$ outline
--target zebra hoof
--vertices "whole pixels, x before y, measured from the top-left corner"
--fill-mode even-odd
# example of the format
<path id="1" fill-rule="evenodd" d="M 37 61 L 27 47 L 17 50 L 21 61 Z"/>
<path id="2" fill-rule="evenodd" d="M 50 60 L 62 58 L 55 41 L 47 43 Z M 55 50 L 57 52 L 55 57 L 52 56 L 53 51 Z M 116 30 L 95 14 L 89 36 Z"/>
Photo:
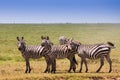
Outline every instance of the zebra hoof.
<path id="1" fill-rule="evenodd" d="M 70 69 L 69 71 L 68 69 L 68 73 L 71 73 Z"/>
<path id="2" fill-rule="evenodd" d="M 83 73 L 81 71 L 83 70 L 81 69 L 80 68 L 79 73 Z"/>
<path id="3" fill-rule="evenodd" d="M 79 71 L 79 73 L 82 73 L 82 71 Z"/>
<path id="4" fill-rule="evenodd" d="M 73 69 L 74 73 L 76 72 L 76 69 Z"/>
<path id="5" fill-rule="evenodd" d="M 47 72 L 50 73 L 50 71 Z"/>
<path id="6" fill-rule="evenodd" d="M 88 73 L 88 71 L 84 71 L 87 73 Z"/>
<path id="7" fill-rule="evenodd" d="M 25 71 L 25 75 L 27 72 L 28 71 Z"/>
<path id="8" fill-rule="evenodd" d="M 110 74 L 112 70 L 109 70 L 109 72 Z"/>
<path id="9" fill-rule="evenodd" d="M 88 71 L 89 70 L 84 71 L 87 73 Z"/>
<path id="10" fill-rule="evenodd" d="M 26 70 L 25 72 L 26 74 L 28 70 Z"/>
<path id="11" fill-rule="evenodd" d="M 98 73 L 100 71 L 98 70 L 95 72 Z"/>
<path id="12" fill-rule="evenodd" d="M 80 70 L 79 73 L 82 73 Z"/>
<path id="13" fill-rule="evenodd" d="M 44 71 L 44 73 L 47 73 L 47 71 Z"/>
<path id="14" fill-rule="evenodd" d="M 76 68 L 73 68 L 74 74 L 76 72 Z"/>
<path id="15" fill-rule="evenodd" d="M 29 71 L 30 74 L 31 70 L 31 68 Z"/>
<path id="16" fill-rule="evenodd" d="M 51 73 L 55 74 L 55 71 L 57 70 L 51 70 Z"/>

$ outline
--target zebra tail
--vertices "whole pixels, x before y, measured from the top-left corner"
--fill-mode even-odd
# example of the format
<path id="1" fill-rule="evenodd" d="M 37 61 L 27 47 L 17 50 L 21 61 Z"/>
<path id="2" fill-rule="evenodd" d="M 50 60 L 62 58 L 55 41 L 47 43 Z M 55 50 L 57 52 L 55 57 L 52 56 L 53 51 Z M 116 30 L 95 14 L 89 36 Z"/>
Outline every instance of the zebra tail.
<path id="1" fill-rule="evenodd" d="M 107 44 L 108 44 L 110 48 L 115 48 L 114 44 L 111 42 L 107 42 Z"/>
<path id="2" fill-rule="evenodd" d="M 75 63 L 75 64 L 79 65 L 78 64 L 76 60 L 74 55 L 73 60 Z"/>

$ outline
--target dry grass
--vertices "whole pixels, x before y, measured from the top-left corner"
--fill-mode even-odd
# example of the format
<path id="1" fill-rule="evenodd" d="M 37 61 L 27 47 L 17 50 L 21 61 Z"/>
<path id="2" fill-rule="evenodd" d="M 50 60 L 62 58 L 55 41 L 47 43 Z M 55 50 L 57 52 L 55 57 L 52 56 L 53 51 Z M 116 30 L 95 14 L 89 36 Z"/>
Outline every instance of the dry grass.
<path id="1" fill-rule="evenodd" d="M 88 79 L 95 80 L 100 79 L 104 80 L 109 79 L 107 80 L 111 79 L 115 80 L 115 79 L 119 80 L 120 78 L 120 64 L 117 62 L 113 63 L 113 69 L 112 73 L 108 73 L 109 68 L 107 63 L 106 62 L 105 60 L 105 64 L 102 69 L 100 73 L 95 73 L 96 69 L 98 68 L 99 64 L 97 60 L 92 62 L 93 61 L 89 61 L 89 65 L 88 63 L 89 68 L 89 72 L 87 73 L 84 72 L 85 70 L 84 68 L 83 71 L 83 73 L 78 73 L 79 69 L 79 67 L 80 65 L 77 66 L 77 70 L 76 73 L 70 72 L 72 73 L 67 73 L 67 71 L 69 67 L 69 61 L 66 59 L 62 59 L 64 60 L 57 60 L 57 70 L 56 74 L 47 73 L 43 73 L 45 68 L 46 64 L 44 60 L 42 61 L 30 61 L 32 70 L 30 74 L 26 74 L 24 73 L 25 67 L 25 62 L 7 62 L 0 64 L 0 79 L 7 80 L 69 80 L 67 79 L 72 80 L 70 79 L 78 80 L 76 79 L 80 80 L 83 79 L 90 80 Z M 79 63 L 79 59 L 77 59 L 78 61 Z"/>

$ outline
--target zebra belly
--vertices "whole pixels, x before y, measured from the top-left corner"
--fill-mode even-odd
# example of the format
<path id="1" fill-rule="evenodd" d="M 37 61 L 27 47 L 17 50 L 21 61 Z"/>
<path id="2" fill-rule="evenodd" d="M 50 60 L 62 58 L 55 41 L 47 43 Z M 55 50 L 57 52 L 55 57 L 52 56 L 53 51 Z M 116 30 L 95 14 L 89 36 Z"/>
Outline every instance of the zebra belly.
<path id="1" fill-rule="evenodd" d="M 87 58 L 91 59 L 88 54 L 84 53 L 79 53 L 78 56 L 84 58 L 84 57 Z"/>
<path id="2" fill-rule="evenodd" d="M 26 55 L 25 53 L 26 57 L 35 59 L 43 57 L 41 56 L 43 55 L 39 55 L 39 54 L 32 51 L 29 51 Z"/>
<path id="3" fill-rule="evenodd" d="M 67 55 L 57 55 L 56 59 L 57 58 L 58 59 L 62 59 L 67 58 Z"/>

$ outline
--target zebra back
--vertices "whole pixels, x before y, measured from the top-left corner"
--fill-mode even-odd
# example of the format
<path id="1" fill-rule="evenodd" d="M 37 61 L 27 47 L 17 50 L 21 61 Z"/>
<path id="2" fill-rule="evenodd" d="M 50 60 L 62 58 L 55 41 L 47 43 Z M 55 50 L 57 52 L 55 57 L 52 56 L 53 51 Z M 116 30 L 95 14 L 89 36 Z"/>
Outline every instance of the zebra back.
<path id="1" fill-rule="evenodd" d="M 108 44 L 101 43 L 99 44 L 91 44 L 93 45 L 89 44 L 88 45 L 84 44 L 81 44 L 78 48 L 78 55 L 82 57 L 85 57 L 93 59 L 98 58 L 101 56 L 109 55 L 111 48 L 112 47 Z"/>
<path id="2" fill-rule="evenodd" d="M 56 46 L 58 45 L 53 45 L 51 48 L 50 54 L 48 54 L 49 56 L 54 57 L 59 59 L 66 58 L 67 58 L 67 57 L 72 55 L 72 57 L 77 50 L 78 44 L 73 43 L 75 42 L 70 41 L 68 42 L 67 43 L 67 44 Z"/>
<path id="3" fill-rule="evenodd" d="M 54 57 L 60 59 L 66 58 L 73 53 L 71 53 L 71 47 L 70 49 L 69 45 L 64 44 L 66 45 L 62 45 L 56 46 L 58 45 L 53 45 L 51 48 L 50 54 L 48 54 L 49 56 Z"/>
<path id="4" fill-rule="evenodd" d="M 46 51 L 46 49 L 44 47 L 40 46 L 26 46 L 26 48 L 24 52 L 22 52 L 22 55 L 27 58 L 36 58 L 34 59 L 39 58 L 40 58 L 47 54 Z"/>

